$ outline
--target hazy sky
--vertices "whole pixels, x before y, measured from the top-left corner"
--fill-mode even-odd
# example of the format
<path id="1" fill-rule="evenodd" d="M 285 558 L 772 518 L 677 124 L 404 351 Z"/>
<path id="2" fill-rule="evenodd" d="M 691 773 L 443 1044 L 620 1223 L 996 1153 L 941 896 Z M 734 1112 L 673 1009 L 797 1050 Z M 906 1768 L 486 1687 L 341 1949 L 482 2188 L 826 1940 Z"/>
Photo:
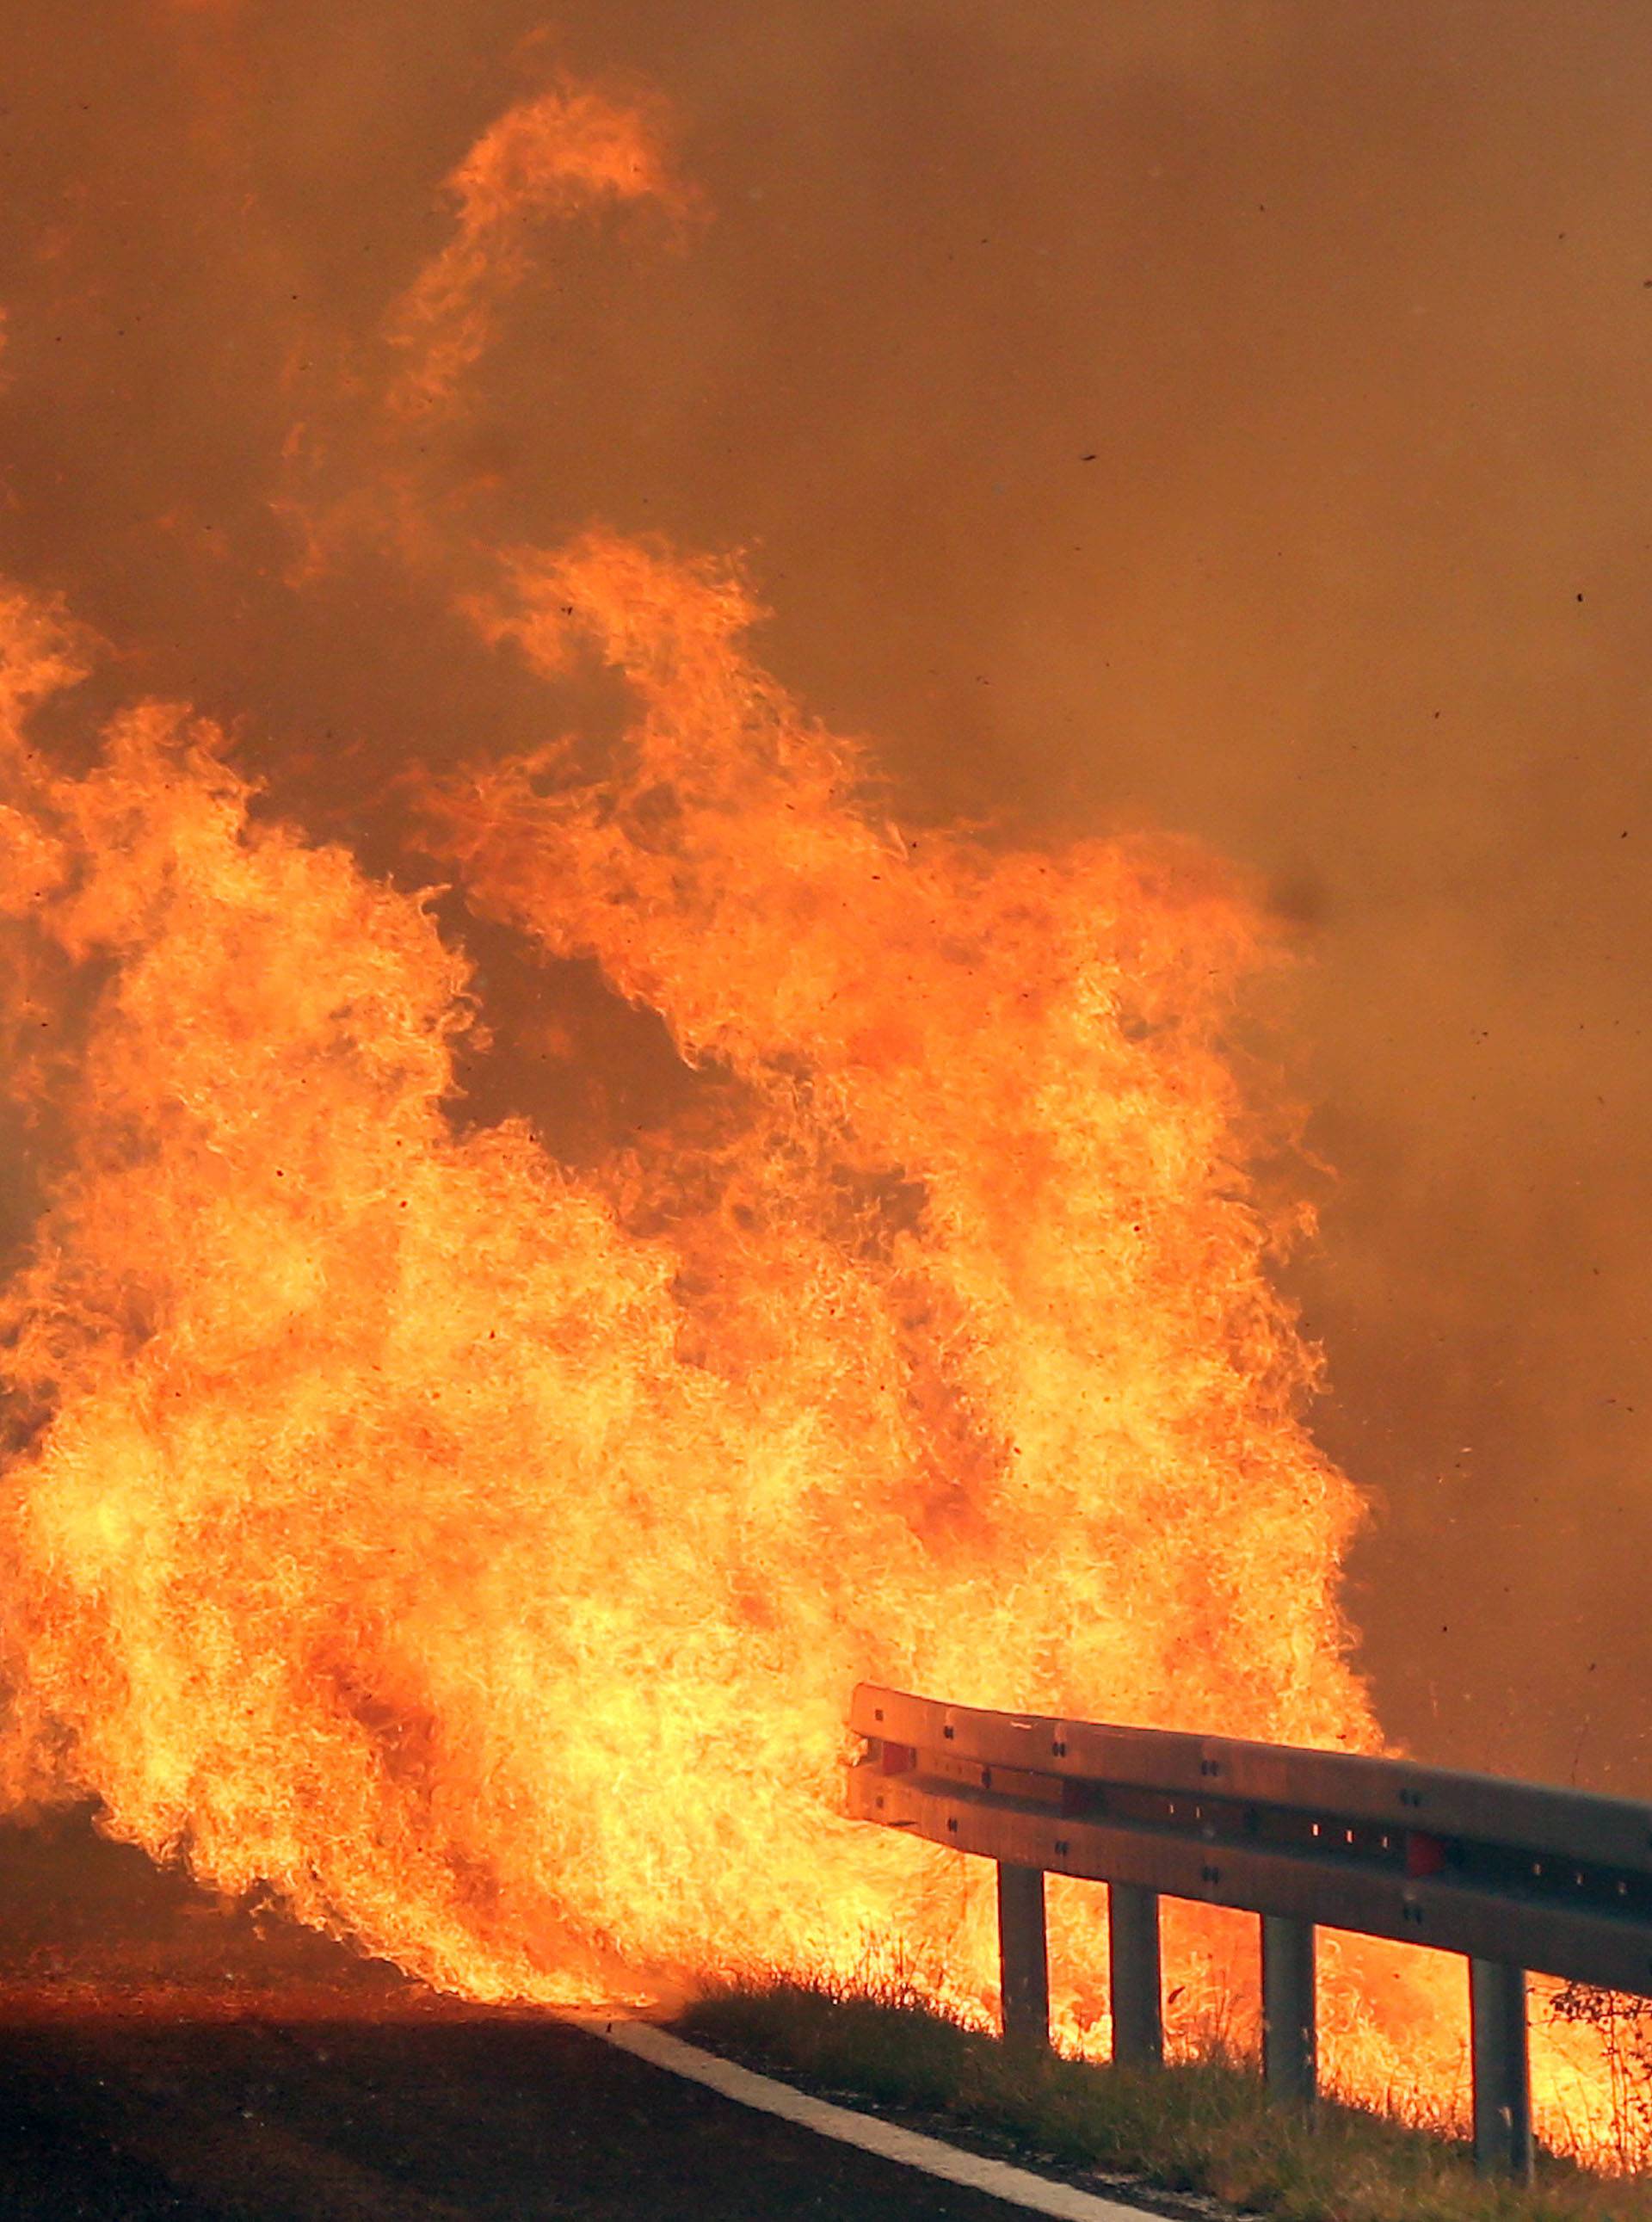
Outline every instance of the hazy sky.
<path id="1" fill-rule="evenodd" d="M 364 549 L 299 594 L 291 504 L 322 486 L 349 419 L 340 382 L 452 220 L 440 184 L 489 122 L 558 66 L 656 85 L 707 213 L 683 229 L 638 211 L 550 235 L 464 416 L 431 431 L 428 476 L 479 535 L 543 541 L 593 519 L 741 549 L 773 612 L 763 654 L 827 721 L 868 737 L 908 817 L 970 815 L 1062 832 L 1148 820 L 1198 835 L 1256 871 L 1304 948 L 1280 1049 L 1327 1164 L 1322 1246 L 1297 1277 L 1332 1371 L 1320 1434 L 1379 1503 L 1349 1591 L 1384 1721 L 1424 1754 L 1651 1792 L 1649 1424 L 1649 697 L 1652 693 L 1652 12 L 1599 0 L 570 0 L 548 29 L 529 0 L 91 2 L 20 1 L 0 121 L 0 569 L 63 591 L 116 648 L 109 688 L 185 694 L 238 726 L 278 805 L 347 826 L 361 765 L 463 756 L 525 731 L 534 707 L 391 563 Z"/>

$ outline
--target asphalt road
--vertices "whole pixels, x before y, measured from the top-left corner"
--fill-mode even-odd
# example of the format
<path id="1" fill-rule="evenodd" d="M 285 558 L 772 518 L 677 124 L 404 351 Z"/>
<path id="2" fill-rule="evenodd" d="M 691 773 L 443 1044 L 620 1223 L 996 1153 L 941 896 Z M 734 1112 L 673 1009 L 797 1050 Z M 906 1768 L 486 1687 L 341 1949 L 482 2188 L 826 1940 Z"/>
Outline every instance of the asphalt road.
<path id="1" fill-rule="evenodd" d="M 791 2215 L 830 2222 L 1006 2222 L 1019 2211 L 758 2114 L 552 2020 L 480 2014 L 446 2018 L 182 2020 L 163 2017 L 28 2019 L 0 2027 L 0 2218 L 8 2222 L 496 2222 L 577 2217 L 577 2222 L 773 2222 Z"/>

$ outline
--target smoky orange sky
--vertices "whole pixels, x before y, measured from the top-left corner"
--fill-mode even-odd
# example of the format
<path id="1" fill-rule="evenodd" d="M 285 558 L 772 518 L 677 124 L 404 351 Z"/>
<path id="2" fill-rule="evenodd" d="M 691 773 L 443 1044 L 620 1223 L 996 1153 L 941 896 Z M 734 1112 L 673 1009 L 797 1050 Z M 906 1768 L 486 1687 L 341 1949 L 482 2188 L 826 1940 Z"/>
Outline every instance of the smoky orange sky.
<path id="1" fill-rule="evenodd" d="M 548 541 L 598 522 L 747 555 L 769 667 L 831 725 L 868 737 L 903 819 L 975 818 L 1036 832 L 1155 824 L 1197 836 L 1260 876 L 1305 952 L 1272 1045 L 1325 1164 L 1319 1246 L 1292 1270 L 1331 1372 L 1316 1428 L 1377 1507 L 1350 1564 L 1348 1598 L 1384 1726 L 1426 1757 L 1649 1793 L 1649 574 L 1652 570 L 1652 16 L 1613 0 L 1074 5 L 574 0 L 549 24 L 523 0 L 87 5 L 19 0 L 0 122 L 0 569 L 66 596 L 116 651 L 95 687 L 186 697 L 232 725 L 270 802 L 394 874 L 407 865 L 374 795 L 389 771 L 522 744 L 541 714 L 525 675 L 485 652 L 422 566 L 414 507 L 401 545 L 354 529 L 337 456 L 361 457 L 354 373 L 454 226 L 442 184 L 495 118 L 566 71 L 658 96 L 692 204 L 614 209 L 538 238 L 457 410 L 432 406 L 405 469 L 453 540 Z M 571 1158 L 627 1102 L 672 1083 L 660 1036 L 593 989 L 584 1023 L 605 1076 L 600 1097 L 560 1094 L 510 1014 L 522 996 L 508 935 L 471 936 L 501 1045 L 474 1087 L 480 1109 L 521 1108 Z M 7 1186 L 14 1240 L 28 1223 L 22 1178 Z"/>

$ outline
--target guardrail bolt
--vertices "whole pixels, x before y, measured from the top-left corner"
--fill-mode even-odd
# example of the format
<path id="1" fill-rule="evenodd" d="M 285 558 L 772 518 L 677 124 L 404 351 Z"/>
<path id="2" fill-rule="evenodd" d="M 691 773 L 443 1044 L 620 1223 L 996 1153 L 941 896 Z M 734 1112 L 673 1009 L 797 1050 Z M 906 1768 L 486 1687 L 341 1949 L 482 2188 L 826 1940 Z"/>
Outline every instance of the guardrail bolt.
<path id="1" fill-rule="evenodd" d="M 1528 2053 L 1527 1978 L 1524 1969 L 1473 1957 L 1469 1960 L 1474 2158 L 1482 2172 L 1529 2179 L 1533 2166 Z"/>
<path id="2" fill-rule="evenodd" d="M 1316 1930 L 1312 1924 L 1289 1917 L 1261 1917 L 1262 2031 L 1264 2073 L 1268 2085 L 1278 2095 L 1304 2105 L 1312 2105 L 1317 2098 L 1317 2005 Z"/>

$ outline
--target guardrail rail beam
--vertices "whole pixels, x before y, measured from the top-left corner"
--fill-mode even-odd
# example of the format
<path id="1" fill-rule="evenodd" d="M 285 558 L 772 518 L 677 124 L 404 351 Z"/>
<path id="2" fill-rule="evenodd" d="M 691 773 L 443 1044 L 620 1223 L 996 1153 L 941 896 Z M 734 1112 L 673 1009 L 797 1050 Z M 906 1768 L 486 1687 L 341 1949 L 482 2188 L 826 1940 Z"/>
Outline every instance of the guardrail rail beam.
<path id="1" fill-rule="evenodd" d="M 1262 1918 L 1265 2071 L 1274 2089 L 1311 2101 L 1316 2083 L 1315 1930 L 1323 1927 L 1459 1954 L 1470 1962 L 1476 2157 L 1483 2169 L 1524 2177 L 1532 2156 L 1524 1971 L 1652 1998 L 1652 1804 L 1430 1767 L 1404 1760 L 967 1707 L 862 1683 L 854 1692 L 849 1725 L 867 1742 L 864 1761 L 849 1773 L 850 1814 L 998 1864 L 1005 2030 L 1048 2041 L 1042 1873 L 1108 1886 L 1114 2058 L 1142 2064 L 1163 2057 L 1159 1903 L 1161 1895 L 1244 1911 Z"/>

